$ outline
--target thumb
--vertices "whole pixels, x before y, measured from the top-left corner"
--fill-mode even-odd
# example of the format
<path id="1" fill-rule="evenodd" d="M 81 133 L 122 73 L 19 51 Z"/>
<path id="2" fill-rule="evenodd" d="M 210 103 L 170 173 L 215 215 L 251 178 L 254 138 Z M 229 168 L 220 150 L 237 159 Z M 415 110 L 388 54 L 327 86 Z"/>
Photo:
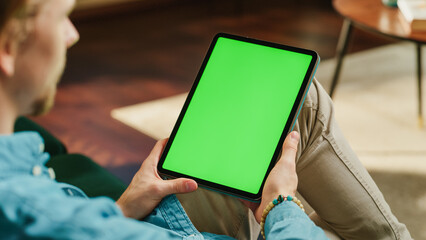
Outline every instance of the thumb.
<path id="1" fill-rule="evenodd" d="M 283 147 L 281 160 L 290 160 L 294 161 L 296 157 L 298 145 L 300 137 L 299 133 L 295 131 L 294 131 L 290 133 L 285 140 Z"/>
<path id="2" fill-rule="evenodd" d="M 164 196 L 170 195 L 171 194 L 188 193 L 197 190 L 198 186 L 198 184 L 193 180 L 192 179 L 178 178 L 179 179 L 167 180 L 163 181 L 164 187 L 164 193 L 163 191 Z"/>

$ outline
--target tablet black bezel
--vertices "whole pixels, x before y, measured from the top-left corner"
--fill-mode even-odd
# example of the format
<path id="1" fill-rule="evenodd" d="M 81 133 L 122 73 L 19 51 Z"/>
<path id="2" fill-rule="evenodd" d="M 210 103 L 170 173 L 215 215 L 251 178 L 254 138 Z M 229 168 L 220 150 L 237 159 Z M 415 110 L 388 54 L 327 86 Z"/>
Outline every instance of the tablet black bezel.
<path id="1" fill-rule="evenodd" d="M 208 50 L 192 87 L 181 111 L 167 143 L 160 158 L 157 168 L 161 176 L 167 178 L 179 178 L 181 177 L 194 179 L 200 186 L 205 188 L 252 201 L 259 201 L 261 197 L 263 189 L 266 179 L 280 155 L 282 145 L 287 135 L 294 126 L 298 114 L 305 97 L 310 84 L 313 78 L 319 58 L 318 54 L 314 51 L 306 49 L 269 42 L 250 38 L 243 37 L 225 33 L 218 33 L 214 38 Z M 289 120 L 286 124 L 283 132 L 277 145 L 258 193 L 254 194 L 208 181 L 169 170 L 162 168 L 163 164 L 185 114 L 191 100 L 200 80 L 209 59 L 217 41 L 221 37 L 246 42 L 281 49 L 300 53 L 312 56 L 312 58 L 304 79 L 289 116 Z"/>

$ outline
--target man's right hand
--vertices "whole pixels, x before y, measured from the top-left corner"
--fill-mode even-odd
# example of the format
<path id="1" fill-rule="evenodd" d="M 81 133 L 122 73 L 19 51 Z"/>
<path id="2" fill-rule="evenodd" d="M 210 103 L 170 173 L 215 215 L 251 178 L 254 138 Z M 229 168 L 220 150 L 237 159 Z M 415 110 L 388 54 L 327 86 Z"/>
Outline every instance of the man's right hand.
<path id="1" fill-rule="evenodd" d="M 279 195 L 283 195 L 285 197 L 289 195 L 294 196 L 296 192 L 298 180 L 296 172 L 296 166 L 295 162 L 298 144 L 300 137 L 297 132 L 293 131 L 287 136 L 283 145 L 282 156 L 271 171 L 267 179 L 263 190 L 261 204 L 245 201 L 242 202 L 252 210 L 257 221 L 260 223 L 263 211 L 269 203 L 278 197 Z"/>

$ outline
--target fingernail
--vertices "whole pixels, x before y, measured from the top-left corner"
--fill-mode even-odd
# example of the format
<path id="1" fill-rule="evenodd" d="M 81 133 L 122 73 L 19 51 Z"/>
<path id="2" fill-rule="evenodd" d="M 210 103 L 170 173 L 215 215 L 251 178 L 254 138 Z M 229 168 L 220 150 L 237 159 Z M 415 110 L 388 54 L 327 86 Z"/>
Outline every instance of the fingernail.
<path id="1" fill-rule="evenodd" d="M 185 183 L 185 187 L 187 191 L 191 191 L 195 190 L 194 184 L 191 183 L 193 182 L 188 181 Z"/>
<path id="2" fill-rule="evenodd" d="M 290 136 L 292 140 L 299 141 L 300 137 L 301 136 L 297 133 L 299 132 L 294 131 L 292 132 L 291 132 Z"/>

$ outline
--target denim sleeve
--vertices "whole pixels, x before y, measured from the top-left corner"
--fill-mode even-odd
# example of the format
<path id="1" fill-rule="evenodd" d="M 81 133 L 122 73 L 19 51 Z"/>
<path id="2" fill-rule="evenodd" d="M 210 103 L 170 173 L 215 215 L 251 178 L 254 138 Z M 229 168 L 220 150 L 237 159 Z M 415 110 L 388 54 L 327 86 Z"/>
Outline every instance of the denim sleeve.
<path id="1" fill-rule="evenodd" d="M 113 200 L 101 197 L 100 198 L 88 199 L 66 196 L 60 187 L 54 182 L 48 180 L 23 177 L 11 179 L 0 182 L 0 234 L 2 239 L 104 239 L 141 239 L 183 239 L 177 233 L 154 225 L 146 222 L 142 222 L 131 219 L 125 218 L 122 213 Z"/>
<path id="2" fill-rule="evenodd" d="M 269 213 L 266 219 L 265 226 L 265 232 L 267 240 L 282 239 L 296 239 L 300 240 L 304 239 L 309 240 L 315 239 L 316 240 L 328 239 L 322 229 L 316 226 L 304 212 L 293 202 L 286 201 L 274 207 Z"/>

